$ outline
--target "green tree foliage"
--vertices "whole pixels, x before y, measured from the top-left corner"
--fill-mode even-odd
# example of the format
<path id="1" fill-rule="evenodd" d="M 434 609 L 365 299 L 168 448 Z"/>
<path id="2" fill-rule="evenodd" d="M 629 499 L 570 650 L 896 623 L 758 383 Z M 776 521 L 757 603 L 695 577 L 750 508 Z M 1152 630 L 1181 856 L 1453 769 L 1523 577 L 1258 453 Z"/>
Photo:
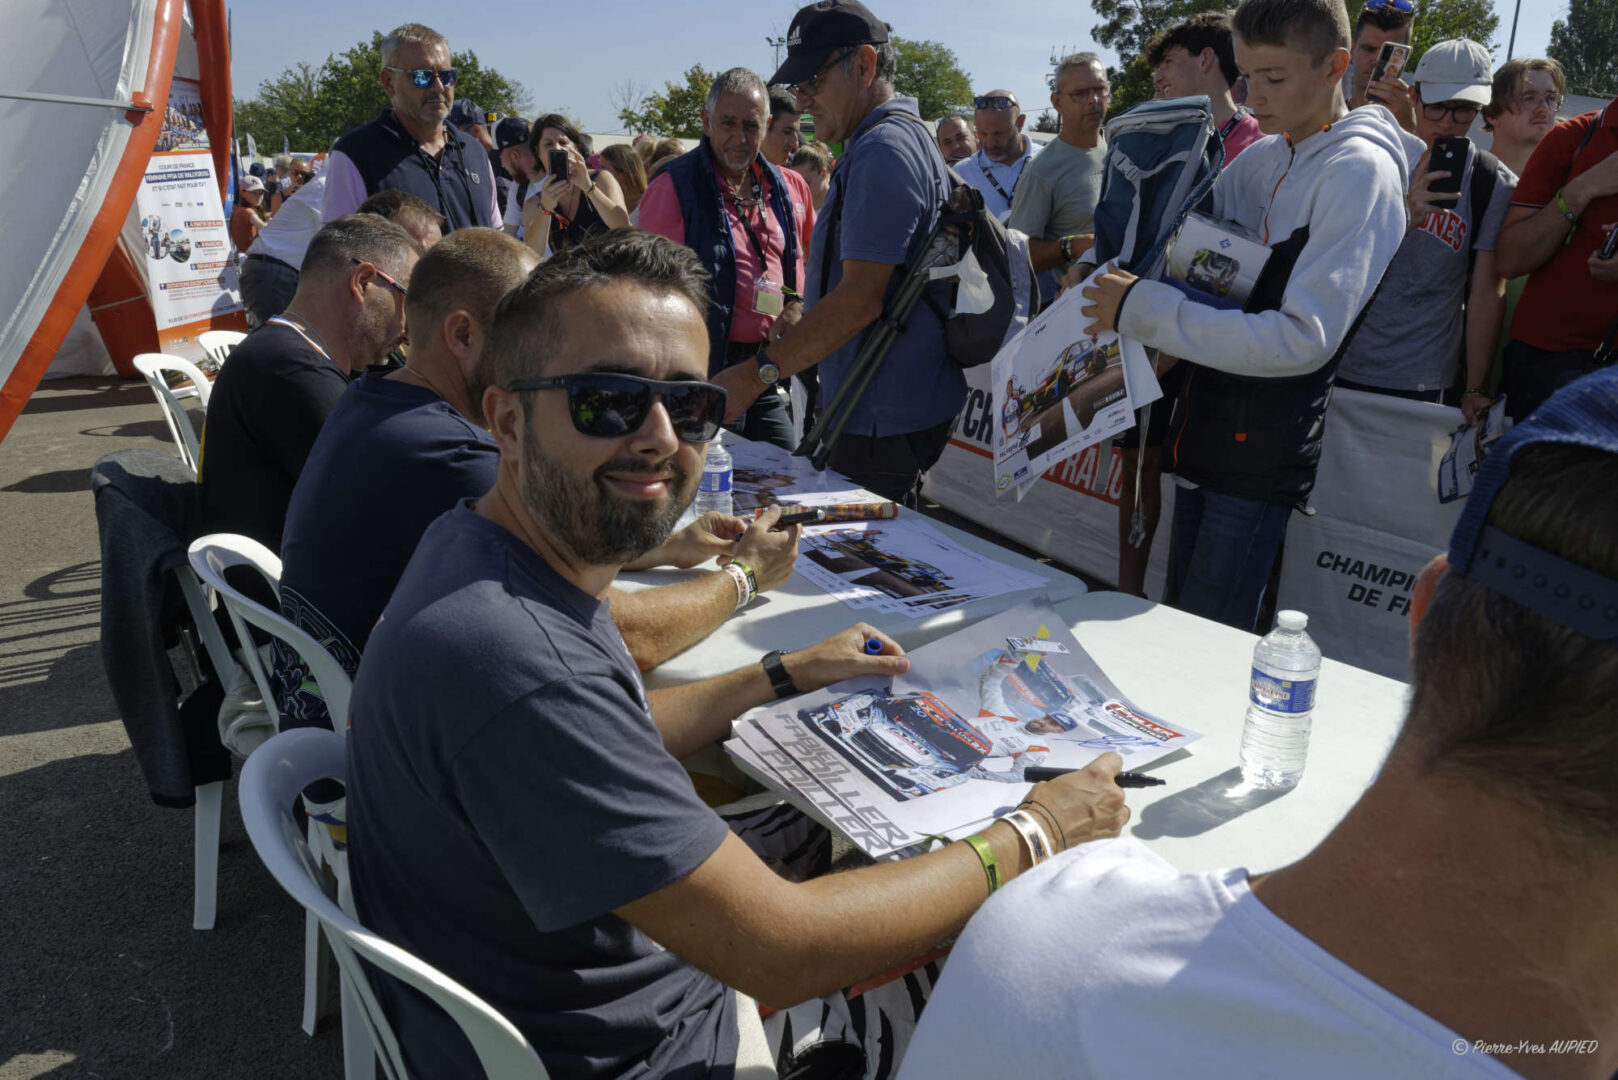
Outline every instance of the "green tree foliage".
<path id="1" fill-rule="evenodd" d="M 1548 53 L 1564 67 L 1570 92 L 1604 98 L 1618 94 L 1618 6 L 1610 0 L 1571 0 L 1566 18 L 1553 22 Z"/>
<path id="2" fill-rule="evenodd" d="M 304 61 L 261 83 L 255 100 L 235 102 L 235 130 L 240 137 L 252 133 L 262 153 L 278 152 L 284 136 L 294 150 L 322 151 L 346 131 L 372 119 L 388 104 L 379 80 L 383 34 L 375 32 L 369 42 L 361 42 L 340 54 L 331 55 L 317 68 Z M 452 53 L 452 63 L 459 73 L 455 96 L 472 100 L 481 108 L 518 116 L 532 112 L 533 100 L 523 85 L 491 68 L 483 68 L 473 50 Z"/>
<path id="3" fill-rule="evenodd" d="M 1416 0 L 1416 16 L 1411 39 L 1412 52 L 1404 77 L 1407 81 L 1413 79 L 1415 67 L 1424 53 L 1434 45 L 1447 40 L 1467 38 L 1482 44 L 1493 52 L 1497 44 L 1493 39 L 1499 25 L 1499 16 L 1495 14 L 1491 0 Z"/>
<path id="4" fill-rule="evenodd" d="M 697 63 L 683 74 L 683 84 L 666 82 L 663 90 L 646 94 L 637 104 L 629 103 L 620 108 L 618 115 L 626 131 L 654 133 L 660 136 L 687 139 L 701 138 L 702 133 L 700 111 L 703 107 L 714 76 Z"/>
<path id="5" fill-rule="evenodd" d="M 917 41 L 891 37 L 897 56 L 895 93 L 917 98 L 920 116 L 931 121 L 951 111 L 962 109 L 969 111 L 974 96 L 970 75 L 962 69 L 954 52 L 941 43 L 930 41 Z"/>

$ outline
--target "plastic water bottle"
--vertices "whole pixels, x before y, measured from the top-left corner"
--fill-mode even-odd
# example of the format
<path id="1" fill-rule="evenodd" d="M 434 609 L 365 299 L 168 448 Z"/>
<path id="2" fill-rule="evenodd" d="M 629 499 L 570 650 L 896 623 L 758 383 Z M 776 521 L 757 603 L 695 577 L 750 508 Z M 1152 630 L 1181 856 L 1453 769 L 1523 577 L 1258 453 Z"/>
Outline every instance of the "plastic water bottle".
<path id="1" fill-rule="evenodd" d="M 733 458 L 721 442 L 722 436 L 717 436 L 708 444 L 700 486 L 693 504 L 694 513 L 700 515 L 713 511 L 729 514 L 734 512 L 732 493 Z"/>
<path id="2" fill-rule="evenodd" d="M 1291 788 L 1300 781 L 1305 768 L 1321 655 L 1319 648 L 1305 632 L 1308 617 L 1300 611 L 1279 611 L 1276 628 L 1255 646 L 1250 679 L 1250 702 L 1246 715 L 1239 755 L 1243 779 L 1248 785 L 1269 788 Z"/>

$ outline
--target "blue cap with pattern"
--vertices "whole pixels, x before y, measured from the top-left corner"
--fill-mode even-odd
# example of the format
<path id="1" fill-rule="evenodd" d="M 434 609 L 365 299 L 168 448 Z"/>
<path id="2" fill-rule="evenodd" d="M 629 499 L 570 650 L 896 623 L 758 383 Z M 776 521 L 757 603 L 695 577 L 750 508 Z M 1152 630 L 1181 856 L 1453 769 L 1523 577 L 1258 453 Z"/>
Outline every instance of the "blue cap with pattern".
<path id="1" fill-rule="evenodd" d="M 1618 368 L 1610 368 L 1586 376 L 1562 389 L 1499 441 L 1481 465 L 1466 507 L 1452 536 L 1448 559 L 1451 569 L 1555 622 L 1600 641 L 1618 642 L 1618 581 L 1516 538 L 1485 521 L 1490 507 L 1509 475 L 1513 456 L 1527 446 L 1548 443 L 1582 446 L 1618 455 Z"/>

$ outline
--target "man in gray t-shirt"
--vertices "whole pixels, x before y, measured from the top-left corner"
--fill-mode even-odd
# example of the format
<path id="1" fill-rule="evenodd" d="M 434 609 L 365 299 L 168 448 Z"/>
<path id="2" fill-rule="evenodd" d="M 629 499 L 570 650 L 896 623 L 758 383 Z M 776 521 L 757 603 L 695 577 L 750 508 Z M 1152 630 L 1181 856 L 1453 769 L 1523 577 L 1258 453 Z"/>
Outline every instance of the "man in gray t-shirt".
<path id="1" fill-rule="evenodd" d="M 1094 209 L 1100 193 L 1105 146 L 1100 132 L 1111 93 L 1104 66 L 1095 54 L 1081 53 L 1062 58 L 1058 65 L 1050 101 L 1062 119 L 1061 134 L 1024 167 L 1007 224 L 1030 237 L 1030 252 L 1045 304 L 1054 299 L 1058 277 L 1089 245 L 1089 241 L 1076 241 L 1078 235 L 1091 233 Z"/>
<path id="2" fill-rule="evenodd" d="M 1503 308 L 1503 282 L 1495 269 L 1495 247 L 1517 177 L 1495 158 L 1472 147 L 1464 162 L 1456 205 L 1436 204 L 1429 188 L 1442 166 L 1428 160 L 1425 170 L 1414 168 L 1410 196 L 1411 226 L 1340 363 L 1337 386 L 1463 406 L 1470 421 L 1488 400 L 1482 389 L 1496 346 Z M 1433 47 L 1417 71 L 1417 138 L 1407 138 L 1407 153 L 1414 166 L 1440 136 L 1463 135 L 1490 92 L 1486 51 L 1470 42 L 1456 41 Z M 1467 375 L 1465 401 L 1447 392 L 1454 383 L 1464 344 Z M 1490 193 L 1485 206 L 1473 205 L 1473 191 Z M 1479 170 L 1494 174 L 1490 184 Z"/>

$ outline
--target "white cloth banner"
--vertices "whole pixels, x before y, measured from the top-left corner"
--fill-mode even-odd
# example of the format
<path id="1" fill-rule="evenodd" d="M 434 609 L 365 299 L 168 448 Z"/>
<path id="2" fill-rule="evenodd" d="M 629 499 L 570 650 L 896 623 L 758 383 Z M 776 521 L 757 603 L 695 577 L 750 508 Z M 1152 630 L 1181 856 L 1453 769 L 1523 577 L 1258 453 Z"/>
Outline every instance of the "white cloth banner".
<path id="1" fill-rule="evenodd" d="M 1019 502 L 999 501 L 990 440 L 1000 415 L 992 392 L 990 365 L 981 365 L 966 371 L 969 394 L 947 448 L 927 476 L 925 494 L 943 507 L 1103 581 L 1116 581 L 1118 562 L 1118 505 L 1123 479 L 1122 455 L 1113 444 L 1093 445 L 1046 471 Z M 1174 490 L 1171 479 L 1162 479 L 1162 513 L 1148 568 L 1147 589 L 1149 596 L 1160 599 L 1165 575 Z"/>
<path id="2" fill-rule="evenodd" d="M 1437 491 L 1438 466 L 1462 417 L 1458 409 L 1338 388 L 1334 390 L 1326 418 L 1319 470 L 1311 501 L 1315 515 L 1293 514 L 1286 536 L 1278 608 L 1301 610 L 1310 616 L 1308 631 L 1326 656 L 1401 680 L 1408 679 L 1408 620 L 1412 587 L 1422 567 L 1446 547 L 1465 500 L 1440 504 Z"/>

